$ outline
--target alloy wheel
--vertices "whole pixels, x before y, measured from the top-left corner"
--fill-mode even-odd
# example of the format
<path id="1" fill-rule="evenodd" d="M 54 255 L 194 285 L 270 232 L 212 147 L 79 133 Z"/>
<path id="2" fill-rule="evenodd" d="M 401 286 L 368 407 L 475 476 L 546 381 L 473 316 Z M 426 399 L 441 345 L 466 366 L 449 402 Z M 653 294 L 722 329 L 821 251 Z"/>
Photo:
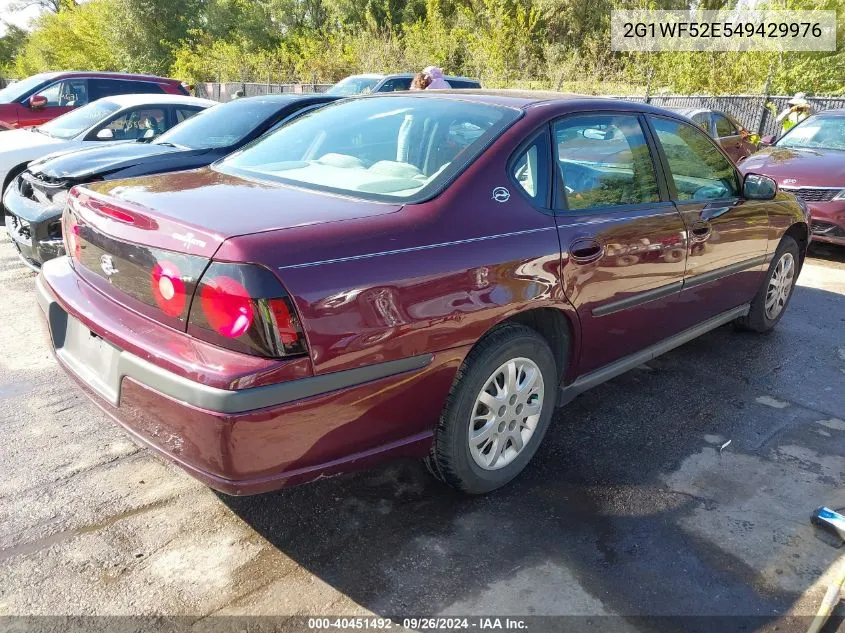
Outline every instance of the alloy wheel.
<path id="1" fill-rule="evenodd" d="M 793 287 L 795 272 L 795 261 L 793 255 L 789 252 L 785 252 L 778 261 L 768 283 L 765 304 L 765 312 L 766 316 L 769 320 L 773 320 L 777 318 L 783 310 L 789 297 Z"/>

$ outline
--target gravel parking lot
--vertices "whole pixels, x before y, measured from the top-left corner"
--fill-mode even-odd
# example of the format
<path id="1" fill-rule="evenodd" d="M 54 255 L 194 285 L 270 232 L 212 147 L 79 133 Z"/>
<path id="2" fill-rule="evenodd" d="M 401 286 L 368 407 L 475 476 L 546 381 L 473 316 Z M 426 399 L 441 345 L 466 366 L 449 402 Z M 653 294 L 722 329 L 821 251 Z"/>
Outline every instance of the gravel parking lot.
<path id="1" fill-rule="evenodd" d="M 465 498 L 431 481 L 419 464 L 408 462 L 259 497 L 231 498 L 216 494 L 132 442 L 81 395 L 52 359 L 42 332 L 33 293 L 34 275 L 19 263 L 3 233 L 0 248 L 0 560 L 0 614 L 169 614 L 200 618 L 212 614 L 377 614 L 386 616 L 452 614 L 695 615 L 760 616 L 767 626 L 784 615 L 813 613 L 840 554 L 808 524 L 816 506 L 845 507 L 845 250 L 817 250 L 805 267 L 790 308 L 776 332 L 760 337 L 722 328 L 582 396 L 559 413 L 532 466 L 508 488 L 484 498 Z"/>

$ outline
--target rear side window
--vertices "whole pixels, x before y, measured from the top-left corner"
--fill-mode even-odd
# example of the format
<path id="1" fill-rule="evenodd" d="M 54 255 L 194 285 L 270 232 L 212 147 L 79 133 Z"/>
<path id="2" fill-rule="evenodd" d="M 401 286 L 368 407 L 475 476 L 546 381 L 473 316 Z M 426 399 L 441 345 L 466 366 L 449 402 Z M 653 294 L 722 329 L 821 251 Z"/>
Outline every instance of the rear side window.
<path id="1" fill-rule="evenodd" d="M 734 167 L 710 138 L 693 126 L 672 120 L 652 117 L 651 121 L 666 159 L 679 201 L 708 200 L 735 197 L 738 192 L 738 184 Z"/>
<path id="2" fill-rule="evenodd" d="M 725 117 L 719 114 L 714 114 L 716 137 L 719 138 L 734 136 L 738 134 L 738 132 L 732 123 Z"/>
<path id="3" fill-rule="evenodd" d="M 447 81 L 453 89 L 477 89 L 481 87 L 479 82 L 473 81 L 461 80 L 453 79 L 448 79 Z"/>
<path id="4" fill-rule="evenodd" d="M 637 117 L 628 115 L 573 116 L 556 122 L 554 128 L 554 142 L 558 165 L 563 179 L 567 209 L 576 210 L 621 205 L 658 202 L 660 198 L 654 167 L 642 128 Z"/>
<path id="5" fill-rule="evenodd" d="M 533 140 L 530 145 L 521 152 L 511 164 L 511 175 L 522 190 L 531 200 L 540 205 L 546 206 L 548 201 L 549 183 L 549 167 L 548 163 L 549 151 L 547 134 L 543 133 Z"/>
<path id="6" fill-rule="evenodd" d="M 160 85 L 150 82 L 140 81 L 94 78 L 89 80 L 90 91 L 92 100 L 100 99 L 104 97 L 128 94 L 161 94 L 165 92 Z"/>

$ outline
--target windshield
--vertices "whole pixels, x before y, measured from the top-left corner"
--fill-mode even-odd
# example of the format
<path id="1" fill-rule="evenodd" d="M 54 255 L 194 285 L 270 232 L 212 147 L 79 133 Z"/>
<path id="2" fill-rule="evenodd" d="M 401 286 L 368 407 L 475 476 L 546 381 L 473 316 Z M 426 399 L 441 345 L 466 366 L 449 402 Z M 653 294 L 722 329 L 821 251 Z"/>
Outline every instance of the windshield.
<path id="1" fill-rule="evenodd" d="M 183 122 L 158 138 L 154 143 L 159 144 L 170 144 L 191 149 L 213 149 L 231 146 L 241 141 L 285 106 L 277 101 L 244 99 L 213 107 Z"/>
<path id="2" fill-rule="evenodd" d="M 329 94 L 346 96 L 353 95 L 370 93 L 381 80 L 379 77 L 352 76 L 344 79 L 333 86 L 326 92 Z"/>
<path id="3" fill-rule="evenodd" d="M 807 119 L 790 130 L 787 135 L 777 142 L 775 146 L 790 148 L 809 148 L 845 150 L 845 116 L 833 116 L 825 117 L 815 116 Z"/>
<path id="4" fill-rule="evenodd" d="M 43 75 L 36 75 L 11 84 L 0 90 L 0 103 L 11 103 L 13 102 L 31 90 L 35 89 L 48 80 L 47 76 Z"/>
<path id="5" fill-rule="evenodd" d="M 518 110 L 450 99 L 420 97 L 372 98 L 347 101 L 308 114 L 218 164 L 218 169 L 239 172 L 245 176 L 263 176 L 278 181 L 355 195 L 359 197 L 392 200 L 431 195 L 470 162 L 494 138 L 520 114 Z"/>
<path id="6" fill-rule="evenodd" d="M 120 109 L 118 105 L 110 101 L 100 100 L 84 106 L 80 107 L 41 126 L 39 130 L 51 136 L 61 139 L 71 139 L 86 131 Z"/>

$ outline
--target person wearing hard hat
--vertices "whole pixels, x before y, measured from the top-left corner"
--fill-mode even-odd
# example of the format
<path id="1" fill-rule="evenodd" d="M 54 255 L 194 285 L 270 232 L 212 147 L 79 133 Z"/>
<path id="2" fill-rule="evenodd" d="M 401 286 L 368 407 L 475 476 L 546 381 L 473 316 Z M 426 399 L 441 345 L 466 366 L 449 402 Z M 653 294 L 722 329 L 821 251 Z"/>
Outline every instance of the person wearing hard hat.
<path id="1" fill-rule="evenodd" d="M 806 98 L 806 94 L 802 92 L 798 92 L 787 102 L 788 107 L 778 115 L 776 121 L 781 124 L 784 133 L 814 113 L 811 105 Z"/>

